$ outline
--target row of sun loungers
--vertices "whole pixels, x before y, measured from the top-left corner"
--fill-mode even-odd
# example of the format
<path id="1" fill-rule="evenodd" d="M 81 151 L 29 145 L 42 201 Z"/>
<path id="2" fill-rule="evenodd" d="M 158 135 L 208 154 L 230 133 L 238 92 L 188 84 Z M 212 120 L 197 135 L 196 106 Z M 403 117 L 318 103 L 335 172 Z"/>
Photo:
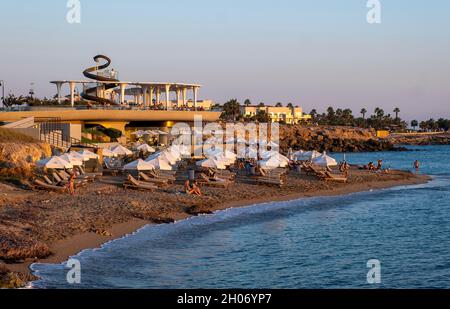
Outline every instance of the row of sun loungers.
<path id="1" fill-rule="evenodd" d="M 33 181 L 33 184 L 36 189 L 46 190 L 58 192 L 67 192 L 69 183 L 71 176 L 70 174 L 63 170 L 55 170 L 46 174 L 36 175 L 36 177 Z M 74 184 L 76 188 L 83 187 L 87 186 L 88 183 L 94 181 L 95 177 L 92 175 L 85 174 L 81 174 L 75 177 Z"/>
<path id="2" fill-rule="evenodd" d="M 305 173 L 310 176 L 314 176 L 318 178 L 323 181 L 330 182 L 334 182 L 347 183 L 349 178 L 341 176 L 335 175 L 334 175 L 328 171 L 323 171 L 318 169 L 314 166 L 310 164 L 302 163 L 302 168 Z"/>
<path id="3" fill-rule="evenodd" d="M 152 191 L 154 191 L 159 188 L 155 185 L 154 184 L 138 180 L 131 175 L 128 175 L 128 179 L 124 182 L 124 188 L 129 188 L 137 190 Z"/>

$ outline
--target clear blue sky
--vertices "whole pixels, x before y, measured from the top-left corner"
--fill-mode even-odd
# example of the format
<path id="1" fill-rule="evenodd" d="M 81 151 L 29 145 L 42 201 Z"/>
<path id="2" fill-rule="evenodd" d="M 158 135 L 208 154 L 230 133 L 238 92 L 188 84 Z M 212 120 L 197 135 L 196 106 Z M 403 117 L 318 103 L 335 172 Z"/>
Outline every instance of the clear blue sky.
<path id="1" fill-rule="evenodd" d="M 91 65 L 94 54 L 103 53 L 113 58 L 113 67 L 119 70 L 121 79 L 132 80 L 190 82 L 202 83 L 204 87 L 200 93 L 201 98 L 210 98 L 222 103 L 233 96 L 241 100 L 249 98 L 255 103 L 263 102 L 273 104 L 279 101 L 303 106 L 307 112 L 314 108 L 322 110 L 328 106 L 352 108 L 357 113 L 364 106 L 371 111 L 378 105 L 390 113 L 395 106 L 399 106 L 405 119 L 450 116 L 450 0 L 382 0 L 382 25 L 369 25 L 366 21 L 366 0 L 192 0 L 188 1 L 172 0 L 82 0 L 82 21 L 78 26 L 66 23 L 66 0 L 0 0 L 0 26 L 2 35 L 0 47 L 0 79 L 7 80 L 7 89 L 17 94 L 24 94 L 28 92 L 30 82 L 34 81 L 37 96 L 53 96 L 56 89 L 47 82 L 56 79 L 82 79 L 82 69 Z"/>

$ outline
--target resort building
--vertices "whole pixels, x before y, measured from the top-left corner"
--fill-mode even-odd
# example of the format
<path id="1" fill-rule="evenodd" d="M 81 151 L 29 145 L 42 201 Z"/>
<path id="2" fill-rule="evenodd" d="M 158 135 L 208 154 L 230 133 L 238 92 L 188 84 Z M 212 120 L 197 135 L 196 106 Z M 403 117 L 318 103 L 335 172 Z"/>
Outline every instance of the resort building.
<path id="1" fill-rule="evenodd" d="M 107 69 L 112 62 L 107 56 L 97 55 L 94 59 L 97 65 L 82 71 L 86 80 L 56 80 L 49 82 L 56 85 L 56 97 L 59 104 L 50 106 L 28 106 L 6 111 L 0 113 L 0 123 L 6 123 L 21 129 L 34 129 L 34 136 L 39 136 L 46 141 L 53 141 L 58 134 L 58 142 L 62 140 L 71 142 L 80 141 L 83 129 L 95 127 L 102 127 L 106 129 L 115 129 L 122 132 L 122 142 L 129 140 L 133 132 L 139 129 L 158 129 L 168 133 L 177 122 L 193 123 L 196 116 L 201 116 L 204 122 L 213 122 L 218 120 L 221 113 L 210 110 L 215 103 L 210 100 L 199 100 L 199 91 L 202 85 L 195 83 L 131 81 L 123 81 L 119 79 L 117 71 Z M 69 95 L 63 95 L 63 88 L 68 86 Z M 49 128 L 57 127 L 57 132 L 49 133 Z"/>
<path id="2" fill-rule="evenodd" d="M 272 122 L 280 122 L 288 124 L 297 124 L 311 119 L 311 116 L 303 113 L 303 109 L 300 107 L 286 107 L 264 106 L 241 106 L 241 113 L 244 117 L 249 118 L 254 117 L 260 111 L 267 113 L 270 118 Z"/>

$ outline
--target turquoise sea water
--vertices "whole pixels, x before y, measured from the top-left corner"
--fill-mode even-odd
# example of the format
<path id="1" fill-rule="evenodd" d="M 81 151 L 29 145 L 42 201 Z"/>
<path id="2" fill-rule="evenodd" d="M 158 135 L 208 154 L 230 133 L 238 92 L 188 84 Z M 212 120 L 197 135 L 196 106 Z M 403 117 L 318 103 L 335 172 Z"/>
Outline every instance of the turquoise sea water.
<path id="1" fill-rule="evenodd" d="M 211 215 L 193 218 L 169 225 L 148 226 L 133 235 L 104 245 L 101 249 L 87 250 L 74 257 L 81 262 L 81 284 L 68 284 L 66 278 L 68 270 L 64 265 L 32 265 L 33 272 L 43 278 L 32 285 L 38 288 L 375 288 L 450 288 L 450 147 L 446 146 L 413 147 L 413 151 L 403 152 L 348 154 L 347 159 L 352 163 L 366 163 L 382 157 L 386 166 L 410 170 L 415 159 L 422 161 L 422 172 L 433 176 L 433 181 L 427 184 L 354 194 L 337 197 L 323 197 L 276 203 L 271 203 L 224 211 Z M 378 259 L 381 263 L 381 284 L 373 286 L 367 283 L 367 262 L 371 259 Z M 342 154 L 336 154 L 337 159 L 342 159 Z"/>

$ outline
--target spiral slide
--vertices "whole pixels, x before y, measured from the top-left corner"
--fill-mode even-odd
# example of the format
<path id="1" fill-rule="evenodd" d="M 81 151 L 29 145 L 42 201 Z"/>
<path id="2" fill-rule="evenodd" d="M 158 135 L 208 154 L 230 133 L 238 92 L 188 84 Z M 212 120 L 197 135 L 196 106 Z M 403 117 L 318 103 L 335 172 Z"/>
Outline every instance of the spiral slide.
<path id="1" fill-rule="evenodd" d="M 98 55 L 93 58 L 97 63 L 101 58 L 107 62 L 99 66 L 91 67 L 83 71 L 83 75 L 87 78 L 103 82 L 118 82 L 119 80 L 94 74 L 92 72 L 105 69 L 109 67 L 111 63 L 111 59 L 106 56 L 102 55 Z M 97 91 L 98 87 L 93 87 L 85 90 L 81 95 L 83 99 L 100 103 L 104 105 L 111 104 L 118 104 L 110 99 L 102 98 L 97 96 Z M 105 85 L 105 91 L 112 89 L 118 86 L 118 84 L 111 83 Z"/>

